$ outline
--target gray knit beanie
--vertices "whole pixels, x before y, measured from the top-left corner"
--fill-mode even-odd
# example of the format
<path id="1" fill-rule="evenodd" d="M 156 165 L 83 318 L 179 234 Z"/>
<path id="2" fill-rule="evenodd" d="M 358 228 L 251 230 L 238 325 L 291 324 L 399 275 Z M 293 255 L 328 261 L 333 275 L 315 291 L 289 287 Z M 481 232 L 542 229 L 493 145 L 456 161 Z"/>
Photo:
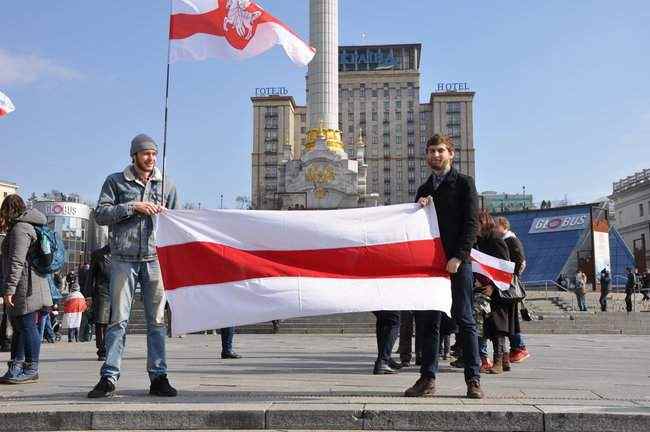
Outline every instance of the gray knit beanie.
<path id="1" fill-rule="evenodd" d="M 138 152 L 145 150 L 153 150 L 158 151 L 158 148 L 155 142 L 152 138 L 145 134 L 140 134 L 135 136 L 131 142 L 130 156 L 134 155 Z"/>

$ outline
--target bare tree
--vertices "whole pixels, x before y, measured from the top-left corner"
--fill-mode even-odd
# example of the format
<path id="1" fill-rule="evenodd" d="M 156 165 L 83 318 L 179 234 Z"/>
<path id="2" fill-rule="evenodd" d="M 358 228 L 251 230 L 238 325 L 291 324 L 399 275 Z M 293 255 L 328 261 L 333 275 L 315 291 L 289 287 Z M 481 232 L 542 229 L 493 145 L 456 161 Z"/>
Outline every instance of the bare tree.
<path id="1" fill-rule="evenodd" d="M 239 209 L 245 209 L 247 210 L 251 209 L 251 201 L 249 197 L 247 196 L 237 196 L 235 200 Z"/>

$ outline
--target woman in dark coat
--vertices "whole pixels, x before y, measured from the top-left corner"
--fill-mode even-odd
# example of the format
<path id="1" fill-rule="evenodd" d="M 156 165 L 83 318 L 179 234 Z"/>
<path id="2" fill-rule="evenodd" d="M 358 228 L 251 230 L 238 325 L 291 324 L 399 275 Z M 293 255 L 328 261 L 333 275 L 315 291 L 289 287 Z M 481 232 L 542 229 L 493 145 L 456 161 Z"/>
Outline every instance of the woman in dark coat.
<path id="1" fill-rule="evenodd" d="M 92 308 L 95 324 L 96 343 L 98 360 L 103 361 L 106 359 L 105 339 L 106 330 L 110 320 L 110 278 L 111 258 L 110 247 L 107 245 L 102 248 L 96 250 L 92 253 L 91 260 L 91 265 L 85 286 L 82 287 L 82 291 L 88 302 Z"/>
<path id="2" fill-rule="evenodd" d="M 8 310 L 14 332 L 12 337 L 11 358 L 8 371 L 1 379 L 2 383 L 17 384 L 38 381 L 38 365 L 41 342 L 41 337 L 36 325 L 36 314 L 43 308 L 52 306 L 51 295 L 47 279 L 32 269 L 28 255 L 37 240 L 37 236 L 34 225 L 45 225 L 46 217 L 36 209 L 27 209 L 19 195 L 8 195 L 0 208 L 0 230 L 8 232 L 2 246 L 2 279 L 0 288 L 5 304 L 9 306 Z"/>
<path id="3" fill-rule="evenodd" d="M 486 294 L 491 297 L 491 313 L 485 324 L 485 335 L 492 340 L 494 353 L 493 367 L 487 371 L 492 374 L 499 374 L 510 369 L 509 354 L 506 350 L 506 338 L 520 331 L 516 317 L 516 305 L 512 302 L 503 300 L 499 294 L 497 289 L 490 281 L 478 279 L 480 283 L 484 285 Z M 497 258 L 510 261 L 508 246 L 497 232 L 494 219 L 484 208 L 479 215 L 479 234 L 476 247 L 479 251 Z"/>

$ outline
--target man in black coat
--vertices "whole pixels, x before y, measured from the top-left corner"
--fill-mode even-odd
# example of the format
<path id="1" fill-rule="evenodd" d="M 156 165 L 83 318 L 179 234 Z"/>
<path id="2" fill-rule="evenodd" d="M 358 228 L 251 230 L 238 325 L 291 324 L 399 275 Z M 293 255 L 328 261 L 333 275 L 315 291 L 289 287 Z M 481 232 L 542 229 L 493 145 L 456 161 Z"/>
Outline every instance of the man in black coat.
<path id="1" fill-rule="evenodd" d="M 478 197 L 473 178 L 458 172 L 452 165 L 454 150 L 452 140 L 447 136 L 435 134 L 427 143 L 427 163 L 432 169 L 432 174 L 418 190 L 415 200 L 423 206 L 435 204 L 442 243 L 448 260 L 447 269 L 451 278 L 452 308 L 452 317 L 457 321 L 463 346 L 463 352 L 468 398 L 483 398 L 483 393 L 480 386 L 480 363 L 477 328 L 473 312 L 473 275 L 470 257 L 470 252 L 476 240 L 478 229 Z M 406 390 L 405 397 L 432 397 L 435 393 L 435 380 L 438 364 L 439 336 L 441 311 L 416 311 L 416 332 L 422 343 L 422 363 L 420 371 L 421 376 L 413 386 Z"/>

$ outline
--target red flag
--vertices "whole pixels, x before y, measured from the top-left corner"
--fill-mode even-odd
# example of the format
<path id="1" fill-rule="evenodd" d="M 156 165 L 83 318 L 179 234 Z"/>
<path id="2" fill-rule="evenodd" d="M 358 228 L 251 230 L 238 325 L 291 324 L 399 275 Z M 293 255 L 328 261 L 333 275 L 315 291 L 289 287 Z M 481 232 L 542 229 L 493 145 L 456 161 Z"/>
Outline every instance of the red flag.
<path id="1" fill-rule="evenodd" d="M 315 55 L 315 51 L 288 27 L 257 4 L 249 0 L 173 0 L 170 22 L 170 58 L 172 62 L 178 60 L 202 60 L 210 57 L 223 58 L 248 58 L 261 54 L 276 45 L 281 45 L 292 61 L 300 65 L 307 65 Z"/>

